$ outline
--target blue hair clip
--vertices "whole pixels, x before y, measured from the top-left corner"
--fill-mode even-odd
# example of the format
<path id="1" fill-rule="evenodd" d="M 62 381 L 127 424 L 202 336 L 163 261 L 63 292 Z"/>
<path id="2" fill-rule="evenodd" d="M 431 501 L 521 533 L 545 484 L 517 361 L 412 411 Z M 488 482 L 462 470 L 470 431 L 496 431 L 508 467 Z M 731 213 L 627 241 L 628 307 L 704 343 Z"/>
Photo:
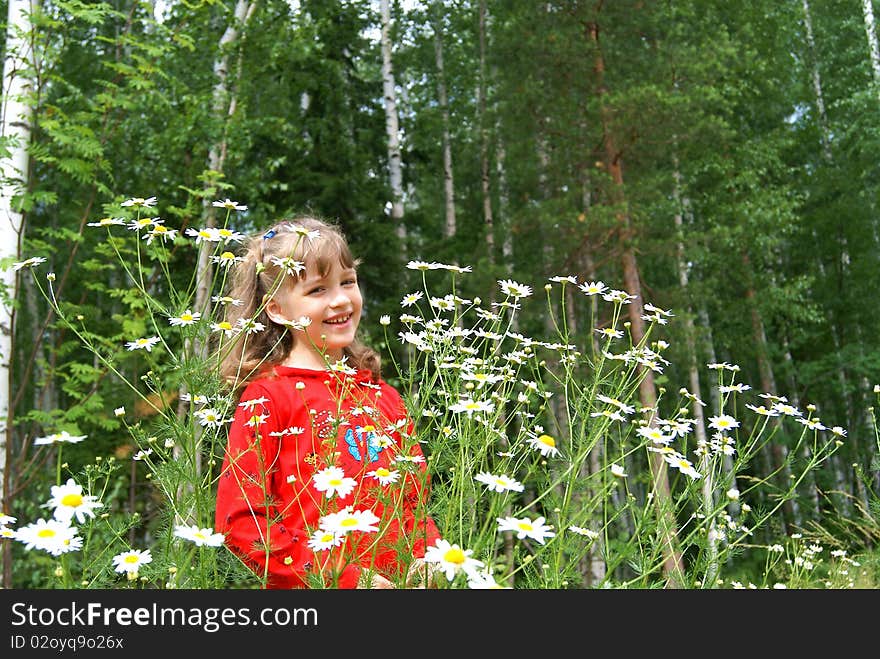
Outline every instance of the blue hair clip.
<path id="1" fill-rule="evenodd" d="M 275 229 L 271 229 L 263 235 L 263 239 L 269 239 L 277 235 L 277 231 Z"/>

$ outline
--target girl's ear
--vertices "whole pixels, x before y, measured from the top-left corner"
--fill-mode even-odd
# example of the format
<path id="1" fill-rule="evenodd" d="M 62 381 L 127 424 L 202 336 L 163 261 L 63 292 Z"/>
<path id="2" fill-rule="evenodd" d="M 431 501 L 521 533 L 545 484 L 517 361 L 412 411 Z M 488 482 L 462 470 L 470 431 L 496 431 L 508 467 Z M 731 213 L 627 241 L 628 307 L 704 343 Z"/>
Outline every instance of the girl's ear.
<path id="1" fill-rule="evenodd" d="M 274 322 L 282 325 L 284 324 L 289 320 L 283 315 L 281 306 L 275 298 L 269 298 L 265 304 L 264 310 L 267 316 Z"/>

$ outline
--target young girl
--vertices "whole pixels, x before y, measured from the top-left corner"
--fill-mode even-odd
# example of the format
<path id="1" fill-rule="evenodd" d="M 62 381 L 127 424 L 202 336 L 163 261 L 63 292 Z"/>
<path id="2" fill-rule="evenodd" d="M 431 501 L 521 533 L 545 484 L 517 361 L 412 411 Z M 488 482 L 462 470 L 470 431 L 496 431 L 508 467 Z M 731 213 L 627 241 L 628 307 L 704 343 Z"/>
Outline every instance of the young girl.
<path id="1" fill-rule="evenodd" d="M 217 488 L 216 529 L 225 533 L 227 546 L 264 581 L 267 588 L 331 587 L 346 588 L 391 588 L 395 581 L 414 586 L 427 571 L 421 557 L 440 535 L 425 510 L 427 476 L 424 456 L 411 434 L 412 426 L 399 393 L 379 377 L 379 356 L 356 339 L 362 308 L 355 261 L 339 229 L 312 217 L 300 217 L 278 224 L 250 240 L 243 258 L 235 266 L 230 297 L 241 304 L 228 306 L 227 321 L 240 331 L 222 347 L 222 373 L 235 391 L 243 390 L 230 428 L 228 444 Z"/>

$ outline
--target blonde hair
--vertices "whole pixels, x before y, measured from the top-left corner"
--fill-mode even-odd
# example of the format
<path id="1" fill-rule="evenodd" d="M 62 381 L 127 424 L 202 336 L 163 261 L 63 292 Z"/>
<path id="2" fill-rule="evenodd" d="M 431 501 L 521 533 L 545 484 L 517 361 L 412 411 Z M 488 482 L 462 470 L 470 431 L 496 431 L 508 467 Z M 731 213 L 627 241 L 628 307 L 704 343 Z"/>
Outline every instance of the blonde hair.
<path id="1" fill-rule="evenodd" d="M 344 268 L 356 268 L 359 263 L 353 256 L 341 230 L 336 226 L 312 216 L 297 216 L 276 224 L 266 231 L 251 237 L 245 245 L 242 260 L 236 263 L 232 272 L 229 296 L 241 304 L 227 304 L 226 321 L 234 328 L 253 321 L 264 324 L 265 329 L 257 333 L 238 332 L 232 345 L 222 347 L 220 369 L 222 377 L 234 390 L 242 387 L 249 381 L 284 361 L 295 345 L 295 331 L 272 321 L 265 312 L 265 302 L 285 286 L 294 286 L 307 272 L 300 264 L 315 268 L 323 278 L 336 262 Z M 376 352 L 355 339 L 344 351 L 348 365 L 356 369 L 369 369 L 376 380 L 380 377 L 380 358 Z"/>

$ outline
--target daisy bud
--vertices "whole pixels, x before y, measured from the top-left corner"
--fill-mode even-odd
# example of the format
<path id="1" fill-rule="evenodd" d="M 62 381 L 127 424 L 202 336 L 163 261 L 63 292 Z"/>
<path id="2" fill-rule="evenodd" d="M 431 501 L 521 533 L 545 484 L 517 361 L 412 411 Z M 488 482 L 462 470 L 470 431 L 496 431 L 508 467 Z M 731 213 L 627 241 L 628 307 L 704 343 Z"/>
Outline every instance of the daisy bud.
<path id="1" fill-rule="evenodd" d="M 124 407 L 120 407 L 115 409 L 114 410 L 114 414 L 117 418 L 118 417 L 124 416 L 125 412 L 125 408 Z"/>
<path id="2" fill-rule="evenodd" d="M 56 278 L 56 276 L 54 272 L 51 272 L 47 274 L 47 280 L 51 282 L 54 282 Z"/>

